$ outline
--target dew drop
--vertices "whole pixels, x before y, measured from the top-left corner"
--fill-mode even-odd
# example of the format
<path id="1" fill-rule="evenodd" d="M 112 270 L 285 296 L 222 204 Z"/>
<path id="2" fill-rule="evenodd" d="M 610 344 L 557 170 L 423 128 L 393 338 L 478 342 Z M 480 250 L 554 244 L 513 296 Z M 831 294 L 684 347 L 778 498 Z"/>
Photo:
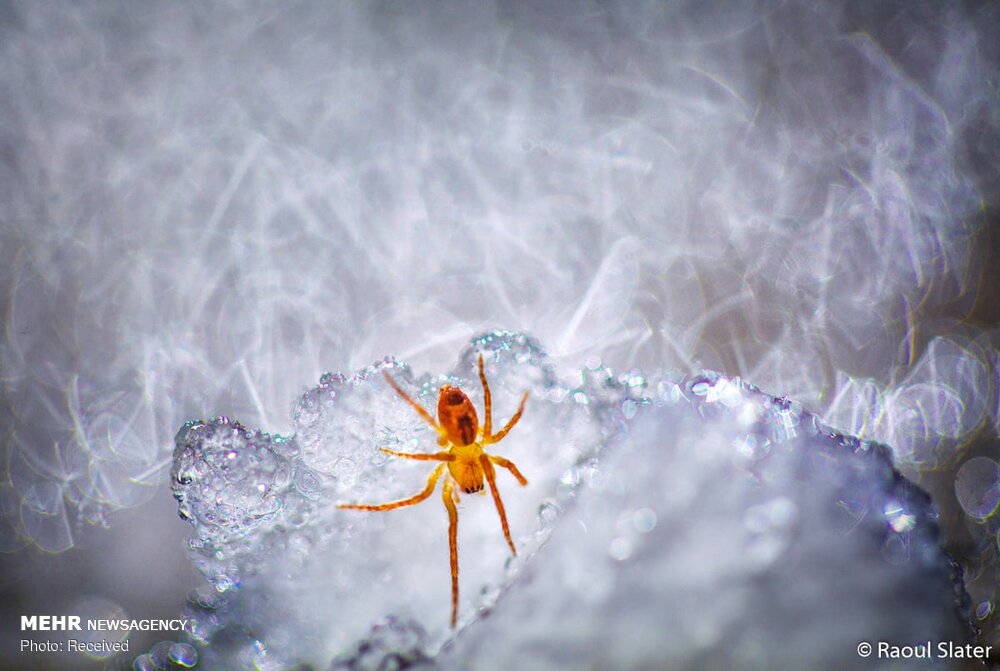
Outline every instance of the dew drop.
<path id="1" fill-rule="evenodd" d="M 987 457 L 976 457 L 965 462 L 959 470 L 956 477 L 955 488 L 956 496 L 963 510 L 969 515 L 978 519 L 984 519 L 990 517 L 997 509 L 1000 499 L 1000 465 L 995 461 Z"/>
<path id="2" fill-rule="evenodd" d="M 618 561 L 623 561 L 631 557 L 633 550 L 633 544 L 631 540 L 625 537 L 618 536 L 612 540 L 609 547 L 609 552 L 614 559 Z"/>
<path id="3" fill-rule="evenodd" d="M 907 512 L 903 506 L 897 501 L 894 500 L 887 503 L 884 507 L 883 512 L 889 524 L 894 531 L 898 533 L 909 531 L 916 525 L 916 516 Z"/>
<path id="4" fill-rule="evenodd" d="M 169 648 L 169 657 L 172 662 L 184 668 L 191 668 L 198 662 L 198 655 L 196 650 L 192 645 L 185 643 L 176 643 Z"/>
<path id="5" fill-rule="evenodd" d="M 881 550 L 883 557 L 889 564 L 896 565 L 904 565 L 909 561 L 910 555 L 908 542 L 904 536 L 897 534 L 889 534 L 883 543 Z"/>
<path id="6" fill-rule="evenodd" d="M 550 500 L 546 500 L 539 506 L 538 513 L 539 523 L 542 528 L 546 528 L 552 526 L 558 518 L 560 511 L 558 504 Z"/>
<path id="7" fill-rule="evenodd" d="M 148 653 L 137 656 L 134 660 L 132 667 L 134 671 L 157 671 L 157 667 L 150 655 Z"/>
<path id="8" fill-rule="evenodd" d="M 993 610 L 993 603 L 989 600 L 984 600 L 976 606 L 976 617 L 980 620 L 984 620 L 992 614 Z"/>
<path id="9" fill-rule="evenodd" d="M 648 533 L 654 529 L 657 523 L 657 516 L 655 512 L 649 508 L 642 508 L 635 511 L 632 516 L 632 525 L 635 530 L 640 533 Z"/>
<path id="10" fill-rule="evenodd" d="M 148 656 L 155 669 L 168 669 L 170 665 L 170 650 L 175 642 L 169 641 L 162 641 L 154 645 L 149 652 Z"/>

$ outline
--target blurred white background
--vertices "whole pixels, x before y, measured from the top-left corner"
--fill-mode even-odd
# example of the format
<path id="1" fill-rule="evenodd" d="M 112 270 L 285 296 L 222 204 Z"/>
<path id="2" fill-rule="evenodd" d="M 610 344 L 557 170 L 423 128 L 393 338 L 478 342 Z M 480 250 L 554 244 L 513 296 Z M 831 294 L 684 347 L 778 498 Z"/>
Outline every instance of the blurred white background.
<path id="1" fill-rule="evenodd" d="M 349 372 L 391 352 L 420 371 L 444 371 L 471 335 L 494 326 L 532 333 L 567 367 L 596 357 L 615 368 L 717 369 L 798 400 L 846 432 L 889 442 L 904 473 L 930 489 L 942 511 L 948 547 L 968 568 L 976 601 L 995 600 L 998 522 L 992 510 L 971 510 L 954 496 L 955 472 L 972 456 L 997 458 L 1000 279 L 996 209 L 1000 168 L 1000 7 L 990 2 L 518 2 L 410 3 L 387 2 L 0 3 L 0 431 L 3 435 L 0 534 L 4 615 L 0 644 L 12 646 L 17 614 L 62 612 L 87 594 L 109 599 L 134 617 L 173 616 L 199 579 L 183 555 L 188 526 L 179 520 L 167 486 L 173 434 L 186 419 L 227 415 L 269 431 L 288 431 L 291 402 L 325 371 Z"/>

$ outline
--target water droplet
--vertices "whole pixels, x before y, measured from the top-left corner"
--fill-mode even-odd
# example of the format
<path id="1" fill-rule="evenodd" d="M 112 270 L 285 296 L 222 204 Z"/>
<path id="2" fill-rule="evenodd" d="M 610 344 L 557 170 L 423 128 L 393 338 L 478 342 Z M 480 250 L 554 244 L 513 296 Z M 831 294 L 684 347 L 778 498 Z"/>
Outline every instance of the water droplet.
<path id="1" fill-rule="evenodd" d="M 311 500 L 318 500 L 320 492 L 321 484 L 317 474 L 304 466 L 296 469 L 294 477 L 295 481 L 295 487 L 302 495 Z"/>
<path id="2" fill-rule="evenodd" d="M 572 487 L 576 487 L 579 483 L 581 478 L 579 469 L 574 467 L 563 473 L 560 479 L 560 482 L 565 485 Z"/>
<path id="3" fill-rule="evenodd" d="M 214 581 L 214 586 L 217 592 L 224 593 L 237 587 L 237 583 L 226 575 L 219 575 Z"/>
<path id="4" fill-rule="evenodd" d="M 189 603 L 200 608 L 213 609 L 217 607 L 219 602 L 219 598 L 217 594 L 209 588 L 205 587 L 201 587 L 193 590 L 188 594 L 187 599 Z"/>
<path id="5" fill-rule="evenodd" d="M 148 653 L 137 656 L 133 662 L 133 671 L 157 671 L 157 667 L 152 658 Z"/>
<path id="6" fill-rule="evenodd" d="M 609 552 L 614 559 L 618 561 L 623 561 L 631 557 L 633 550 L 633 544 L 631 540 L 625 537 L 618 536 L 612 540 L 609 547 Z"/>
<path id="7" fill-rule="evenodd" d="M 916 516 L 908 513 L 899 501 L 891 500 L 884 507 L 883 512 L 891 528 L 898 533 L 902 533 L 910 530 L 916 525 Z"/>
<path id="8" fill-rule="evenodd" d="M 748 508 L 744 515 L 744 525 L 751 533 L 764 533 L 775 527 L 786 527 L 795 521 L 797 514 L 797 508 L 791 500 L 783 497 L 778 497 L 768 502 Z"/>
<path id="9" fill-rule="evenodd" d="M 184 643 L 176 643 L 169 648 L 169 659 L 181 667 L 188 668 L 194 667 L 198 660 L 198 655 L 196 650 L 192 645 Z"/>
<path id="10" fill-rule="evenodd" d="M 637 409 L 637 405 L 635 401 L 630 399 L 626 399 L 622 404 L 622 410 L 623 416 L 627 419 L 632 419 L 636 415 Z"/>
<path id="11" fill-rule="evenodd" d="M 632 518 L 632 524 L 635 530 L 640 533 L 648 533 L 654 529 L 657 523 L 657 516 L 655 512 L 649 508 L 641 508 L 634 512 Z"/>
<path id="12" fill-rule="evenodd" d="M 679 401 L 682 396 L 681 388 L 676 384 L 671 382 L 662 381 L 657 384 L 657 395 L 659 399 L 665 402 L 670 402 L 675 403 Z"/>
<path id="13" fill-rule="evenodd" d="M 538 513 L 539 523 L 542 528 L 547 528 L 554 524 L 560 513 L 560 507 L 554 501 L 546 500 L 539 506 Z"/>
<path id="14" fill-rule="evenodd" d="M 99 620 L 120 620 L 129 618 L 126 611 L 118 604 L 102 597 L 87 595 L 77 599 L 68 607 L 67 612 L 72 613 L 80 617 L 82 621 Z M 90 630 L 86 628 L 76 636 L 83 644 L 108 644 L 122 641 L 127 637 L 128 631 L 120 629 L 98 630 Z M 113 650 L 103 650 L 96 646 L 93 650 L 80 652 L 93 659 L 105 659 L 115 654 Z"/>
<path id="15" fill-rule="evenodd" d="M 889 563 L 895 565 L 901 565 L 906 564 L 909 560 L 910 555 L 908 539 L 903 535 L 893 533 L 888 535 L 882 545 L 881 551 L 884 559 Z"/>
<path id="16" fill-rule="evenodd" d="M 989 600 L 984 600 L 976 606 L 976 617 L 980 620 L 984 620 L 992 614 L 993 610 L 993 603 Z"/>
<path id="17" fill-rule="evenodd" d="M 779 559 L 788 547 L 789 539 L 787 534 L 779 531 L 771 530 L 766 532 L 754 535 L 748 543 L 744 552 L 747 561 L 752 570 L 761 570 L 767 568 Z"/>
<path id="18" fill-rule="evenodd" d="M 152 647 L 148 654 L 156 669 L 168 669 L 170 665 L 170 648 L 174 645 L 174 641 L 161 641 Z"/>
<path id="19" fill-rule="evenodd" d="M 997 509 L 1000 499 L 1000 465 L 995 461 L 987 457 L 976 457 L 965 462 L 961 467 L 956 476 L 955 487 L 956 496 L 963 510 L 969 515 L 978 519 L 984 519 L 991 516 Z"/>
<path id="20" fill-rule="evenodd" d="M 748 459 L 754 460 L 762 458 L 768 454 L 770 447 L 770 441 L 759 434 L 751 433 L 745 436 L 742 440 L 738 440 L 735 446 L 738 452 L 743 456 Z"/>
<path id="21" fill-rule="evenodd" d="M 640 371 L 633 371 L 626 376 L 625 381 L 626 385 L 635 388 L 645 386 L 645 378 Z"/>

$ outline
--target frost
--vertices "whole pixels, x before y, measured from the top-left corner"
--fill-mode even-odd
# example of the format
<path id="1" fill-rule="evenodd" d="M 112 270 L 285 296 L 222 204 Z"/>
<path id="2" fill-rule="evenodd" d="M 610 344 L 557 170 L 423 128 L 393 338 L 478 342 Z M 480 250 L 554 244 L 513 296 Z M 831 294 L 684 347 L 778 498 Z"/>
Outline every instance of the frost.
<path id="1" fill-rule="evenodd" d="M 555 378 L 554 370 L 537 344 L 523 335 L 498 332 L 474 340 L 450 374 L 415 378 L 406 366 L 387 358 L 350 376 L 326 375 L 294 407 L 295 436 L 285 439 L 250 430 L 227 418 L 189 423 L 177 435 L 173 486 L 181 516 L 191 521 L 197 532 L 189 544 L 193 560 L 219 593 L 191 597 L 195 639 L 208 646 L 203 658 L 241 661 L 267 668 L 282 668 L 294 662 L 332 659 L 369 635 L 372 624 L 390 616 L 406 628 L 419 622 L 428 632 L 423 644 L 432 651 L 451 635 L 448 625 L 450 602 L 446 515 L 437 495 L 416 507 L 384 513 L 337 510 L 337 502 L 384 502 L 420 491 L 430 470 L 426 464 L 389 458 L 379 448 L 413 451 L 435 450 L 433 431 L 386 385 L 381 372 L 386 370 L 421 403 L 432 405 L 440 384 L 460 385 L 481 409 L 482 395 L 476 371 L 476 353 L 485 353 L 496 426 L 508 419 L 525 389 L 533 393 L 523 419 L 495 450 L 516 462 L 532 483 L 524 490 L 503 471 L 499 482 L 521 558 L 510 559 L 491 500 L 466 495 L 460 507 L 461 621 L 470 622 L 479 608 L 491 605 L 505 584 L 543 540 L 557 517 L 553 514 L 580 482 L 575 466 L 596 454 L 612 432 L 595 409 L 582 405 Z"/>
<path id="2" fill-rule="evenodd" d="M 326 375 L 294 405 L 295 435 L 289 439 L 256 432 L 226 418 L 188 424 L 178 433 L 173 474 L 179 510 L 196 528 L 189 553 L 215 589 L 192 595 L 189 615 L 202 664 L 279 670 L 298 664 L 331 669 L 420 668 L 462 669 L 635 668 L 796 668 L 836 669 L 856 665 L 856 644 L 863 640 L 970 640 L 969 605 L 955 565 L 940 548 L 930 498 L 894 471 L 887 447 L 837 434 L 789 399 L 771 397 L 741 380 L 708 373 L 690 377 L 634 370 L 618 374 L 592 359 L 577 375 L 559 372 L 536 342 L 519 333 L 491 332 L 472 341 L 449 373 L 417 375 L 390 357 L 352 375 Z M 494 451 L 513 460 L 531 483 L 526 489 L 502 472 L 499 482 L 519 555 L 510 557 L 490 498 L 463 496 L 459 521 L 460 602 L 458 631 L 448 628 L 450 600 L 445 513 L 437 495 L 416 506 L 384 513 L 336 509 L 337 502 L 379 503 L 420 491 L 430 470 L 427 464 L 389 458 L 379 448 L 421 452 L 436 449 L 433 432 L 383 381 L 385 369 L 420 402 L 432 409 L 440 384 L 459 385 L 482 407 L 475 362 L 483 352 L 494 404 L 494 426 L 507 420 L 525 389 L 532 395 L 522 420 Z"/>
<path id="3" fill-rule="evenodd" d="M 967 605 L 953 564 L 939 546 L 930 498 L 892 470 L 887 449 L 833 433 L 786 399 L 775 399 L 737 380 L 705 374 L 677 382 L 649 381 L 677 391 L 677 400 L 648 400 L 619 442 L 604 451 L 597 482 L 583 488 L 548 540 L 487 617 L 467 629 L 437 660 L 441 669 L 665 668 L 678 669 L 857 669 L 859 641 L 967 640 L 972 634 L 955 607 Z"/>

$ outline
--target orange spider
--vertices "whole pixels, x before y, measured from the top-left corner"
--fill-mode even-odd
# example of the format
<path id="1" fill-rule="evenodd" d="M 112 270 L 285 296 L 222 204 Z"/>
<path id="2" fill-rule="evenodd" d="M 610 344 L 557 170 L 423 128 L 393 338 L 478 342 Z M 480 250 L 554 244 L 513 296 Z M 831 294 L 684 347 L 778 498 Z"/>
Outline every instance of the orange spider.
<path id="1" fill-rule="evenodd" d="M 435 421 L 428 411 L 408 395 L 387 372 L 383 371 L 386 381 L 438 434 L 438 445 L 447 449 L 432 454 L 420 453 L 404 453 L 382 448 L 382 452 L 399 457 L 417 460 L 442 462 L 431 473 L 423 490 L 412 497 L 388 503 L 372 505 L 356 504 L 340 504 L 338 508 L 371 511 L 384 511 L 417 504 L 431 495 L 447 464 L 448 470 L 442 490 L 443 501 L 449 516 L 449 537 L 452 584 L 452 602 L 451 627 L 456 627 L 458 600 L 457 514 L 456 503 L 459 499 L 453 484 L 468 494 L 484 491 L 484 478 L 488 483 L 499 515 L 504 536 L 514 556 L 518 554 L 510 535 L 504 507 L 496 486 L 494 464 L 507 468 L 522 486 L 528 485 L 527 481 L 512 462 L 502 457 L 485 453 L 483 447 L 501 441 L 519 420 L 523 412 L 529 393 L 525 392 L 517 410 L 505 426 L 496 434 L 492 434 L 491 395 L 484 369 L 483 358 L 480 353 L 478 360 L 479 376 L 483 387 L 485 423 L 479 427 L 476 411 L 470 399 L 460 388 L 446 385 L 439 389 L 438 410 L 439 423 Z"/>

